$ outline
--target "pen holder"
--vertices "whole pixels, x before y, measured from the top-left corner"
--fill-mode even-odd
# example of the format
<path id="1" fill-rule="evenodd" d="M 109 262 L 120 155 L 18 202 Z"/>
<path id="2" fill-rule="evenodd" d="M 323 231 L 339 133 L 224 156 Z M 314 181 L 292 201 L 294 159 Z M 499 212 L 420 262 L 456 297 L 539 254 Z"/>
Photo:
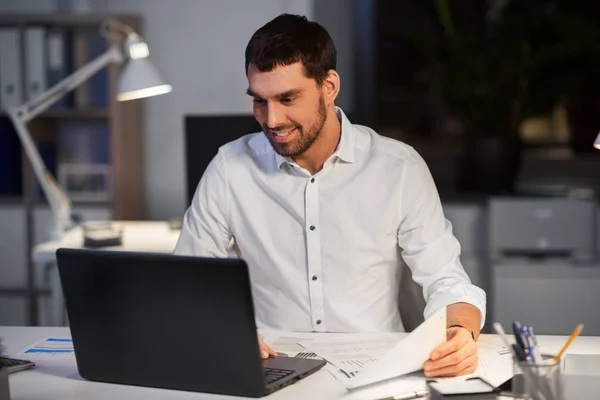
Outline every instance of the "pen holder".
<path id="1" fill-rule="evenodd" d="M 514 375 L 512 383 L 512 390 L 514 396 L 521 399 L 534 400 L 564 400 L 563 387 L 563 375 L 561 361 L 555 362 L 550 360 L 542 363 L 533 363 L 521 361 L 516 361 L 513 363 L 514 369 Z"/>

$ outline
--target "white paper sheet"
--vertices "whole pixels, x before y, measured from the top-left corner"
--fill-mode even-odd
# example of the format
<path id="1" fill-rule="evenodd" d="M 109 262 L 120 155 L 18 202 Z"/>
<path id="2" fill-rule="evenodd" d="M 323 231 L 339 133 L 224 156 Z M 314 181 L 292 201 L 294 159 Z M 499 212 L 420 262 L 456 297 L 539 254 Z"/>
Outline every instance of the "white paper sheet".
<path id="1" fill-rule="evenodd" d="M 423 364 L 428 360 L 431 353 L 435 348 L 446 341 L 446 308 L 444 307 L 436 313 L 426 320 L 384 355 L 375 362 L 362 369 L 352 381 L 354 388 L 397 377 L 422 369 Z"/>
<path id="2" fill-rule="evenodd" d="M 428 359 L 433 349 L 446 341 L 446 309 L 443 308 L 425 321 L 411 333 L 400 339 L 392 336 L 343 340 L 338 339 L 305 341 L 300 341 L 301 346 L 315 353 L 343 371 L 348 379 L 339 379 L 348 388 L 354 388 L 401 376 L 421 369 L 424 362 Z"/>
<path id="3" fill-rule="evenodd" d="M 63 360 L 74 361 L 75 359 L 73 344 L 71 338 L 50 337 L 39 341 L 15 354 L 13 357 L 19 359 L 24 359 L 36 362 L 45 361 L 54 361 Z"/>
<path id="4" fill-rule="evenodd" d="M 308 351 L 312 351 L 349 375 L 353 375 L 364 368 L 365 366 L 373 363 L 394 347 L 398 343 L 399 339 L 394 336 L 383 336 L 375 335 L 372 337 L 350 337 L 303 341 L 298 342 Z"/>

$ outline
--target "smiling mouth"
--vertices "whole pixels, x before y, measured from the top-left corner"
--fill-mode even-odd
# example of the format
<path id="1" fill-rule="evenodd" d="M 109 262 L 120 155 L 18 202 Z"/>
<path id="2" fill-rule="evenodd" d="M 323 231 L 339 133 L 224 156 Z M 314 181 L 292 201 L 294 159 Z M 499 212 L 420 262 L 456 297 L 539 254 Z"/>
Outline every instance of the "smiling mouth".
<path id="1" fill-rule="evenodd" d="M 293 128 L 287 131 L 279 132 L 270 131 L 272 132 L 269 132 L 273 135 L 273 139 L 277 142 L 282 143 L 288 141 L 295 132 L 296 132 L 297 128 Z"/>

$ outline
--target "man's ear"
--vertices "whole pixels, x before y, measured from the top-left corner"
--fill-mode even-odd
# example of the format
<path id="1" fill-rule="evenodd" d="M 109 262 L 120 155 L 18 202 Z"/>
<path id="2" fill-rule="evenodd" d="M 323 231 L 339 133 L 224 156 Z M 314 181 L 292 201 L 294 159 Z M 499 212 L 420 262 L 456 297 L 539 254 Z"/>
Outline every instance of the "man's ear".
<path id="1" fill-rule="evenodd" d="M 337 72 L 332 69 L 328 73 L 324 81 L 323 80 L 322 88 L 326 105 L 329 105 L 334 103 L 338 95 L 340 88 L 340 78 Z"/>

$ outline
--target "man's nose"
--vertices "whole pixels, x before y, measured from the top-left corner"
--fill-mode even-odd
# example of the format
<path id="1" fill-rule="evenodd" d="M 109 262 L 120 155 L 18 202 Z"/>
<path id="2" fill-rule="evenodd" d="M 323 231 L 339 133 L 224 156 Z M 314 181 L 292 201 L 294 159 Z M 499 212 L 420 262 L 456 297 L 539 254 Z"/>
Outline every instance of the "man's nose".
<path id="1" fill-rule="evenodd" d="M 278 105 L 278 104 L 271 103 L 268 107 L 267 114 L 267 124 L 269 128 L 271 128 L 276 129 L 283 121 L 282 111 Z"/>

